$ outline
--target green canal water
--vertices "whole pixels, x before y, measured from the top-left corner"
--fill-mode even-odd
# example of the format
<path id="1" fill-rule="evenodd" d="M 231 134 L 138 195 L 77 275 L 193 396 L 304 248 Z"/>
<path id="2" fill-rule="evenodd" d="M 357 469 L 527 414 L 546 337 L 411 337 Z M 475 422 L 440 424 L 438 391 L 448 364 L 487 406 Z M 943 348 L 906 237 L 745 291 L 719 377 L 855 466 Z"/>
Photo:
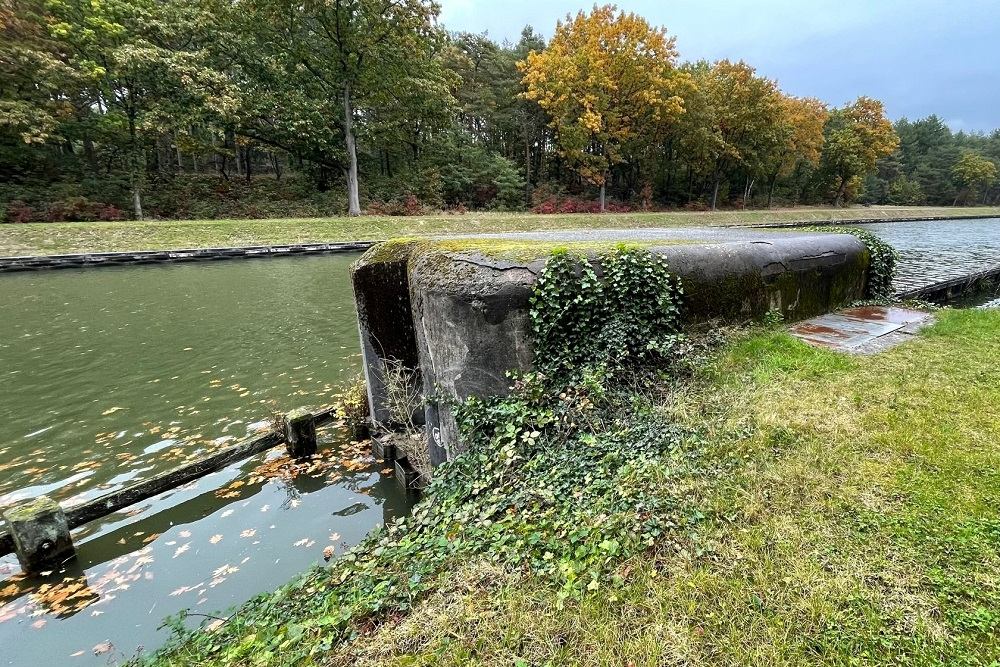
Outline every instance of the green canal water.
<path id="1" fill-rule="evenodd" d="M 330 404 L 344 382 L 358 373 L 360 365 L 355 314 L 347 270 L 353 256 L 334 256 L 0 275 L 0 506 L 43 493 L 69 505 L 134 482 L 231 443 L 269 424 L 273 411 Z M 350 443 L 337 426 L 320 431 L 322 454 L 309 465 L 292 465 L 276 449 L 74 531 L 80 557 L 68 570 L 43 579 L 24 579 L 13 556 L 0 558 L 0 665 L 106 664 L 161 645 L 170 633 L 160 627 L 164 618 L 189 609 L 188 626 L 209 622 L 215 614 L 281 584 L 333 552 L 334 558 L 381 524 L 409 511 L 410 501 L 360 444 Z"/>

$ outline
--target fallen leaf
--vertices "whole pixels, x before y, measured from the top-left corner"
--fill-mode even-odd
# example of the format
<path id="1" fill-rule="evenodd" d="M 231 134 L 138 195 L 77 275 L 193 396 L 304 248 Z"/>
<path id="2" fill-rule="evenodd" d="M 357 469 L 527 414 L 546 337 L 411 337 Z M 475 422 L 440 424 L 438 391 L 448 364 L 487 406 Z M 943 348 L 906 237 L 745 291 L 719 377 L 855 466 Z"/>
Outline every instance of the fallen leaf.
<path id="1" fill-rule="evenodd" d="M 222 540 L 223 536 L 221 534 L 217 534 L 212 536 L 209 541 L 212 545 L 216 544 Z"/>
<path id="2" fill-rule="evenodd" d="M 95 645 L 92 649 L 95 655 L 101 655 L 110 652 L 113 648 L 112 643 L 108 641 Z"/>
<path id="3" fill-rule="evenodd" d="M 254 537 L 256 533 L 256 529 L 246 529 L 241 532 L 240 537 L 243 538 L 250 538 Z"/>
<path id="4" fill-rule="evenodd" d="M 116 412 L 123 410 L 124 408 L 116 406 L 102 412 L 103 417 L 104 416 L 113 414 Z"/>
<path id="5" fill-rule="evenodd" d="M 334 554 L 334 550 L 333 546 L 326 546 L 323 551 L 323 556 L 325 561 L 331 560 Z"/>
<path id="6" fill-rule="evenodd" d="M 173 558 L 176 558 L 182 554 L 189 550 L 189 543 L 185 543 L 176 549 L 175 554 L 174 552 Z"/>
<path id="7" fill-rule="evenodd" d="M 46 625 L 47 621 L 44 619 L 39 619 L 31 624 L 33 628 L 38 629 L 40 629 Z"/>

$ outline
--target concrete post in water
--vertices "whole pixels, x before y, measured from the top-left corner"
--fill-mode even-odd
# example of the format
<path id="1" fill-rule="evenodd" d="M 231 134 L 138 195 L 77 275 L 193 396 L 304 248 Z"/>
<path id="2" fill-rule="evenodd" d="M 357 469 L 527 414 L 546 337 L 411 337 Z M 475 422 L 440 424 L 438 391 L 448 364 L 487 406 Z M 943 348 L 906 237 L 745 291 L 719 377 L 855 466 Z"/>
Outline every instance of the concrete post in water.
<path id="1" fill-rule="evenodd" d="M 393 434 L 384 434 L 372 438 L 372 453 L 375 458 L 387 462 L 393 462 L 397 457 L 397 447 Z"/>
<path id="2" fill-rule="evenodd" d="M 317 442 L 315 418 L 310 411 L 300 408 L 285 414 L 282 420 L 287 453 L 294 458 L 303 458 L 314 455 L 317 450 Z"/>
<path id="3" fill-rule="evenodd" d="M 66 516 L 59 504 L 47 497 L 43 496 L 32 500 L 23 502 L 7 509 L 3 513 L 14 541 L 17 557 L 25 573 L 32 574 L 58 569 L 61 565 L 75 557 L 75 549 L 72 541 Z"/>

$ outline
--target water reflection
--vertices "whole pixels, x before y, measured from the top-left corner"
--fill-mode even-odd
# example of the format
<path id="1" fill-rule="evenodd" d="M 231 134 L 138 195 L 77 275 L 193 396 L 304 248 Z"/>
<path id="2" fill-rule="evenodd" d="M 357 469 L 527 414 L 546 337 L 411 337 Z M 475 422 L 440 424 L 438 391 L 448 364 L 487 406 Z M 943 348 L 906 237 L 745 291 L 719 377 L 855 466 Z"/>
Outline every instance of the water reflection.
<path id="1" fill-rule="evenodd" d="M 332 257 L 2 276 L 0 307 L 0 380 L 5 386 L 0 409 L 0 503 L 44 493 L 70 505 L 142 479 L 222 447 L 270 422 L 270 410 L 330 403 L 342 381 L 357 371 L 357 329 L 347 271 L 351 258 Z M 371 458 L 366 445 L 347 442 L 339 428 L 321 429 L 321 454 L 305 465 L 290 462 L 274 449 L 73 531 L 79 557 L 65 570 L 41 579 L 24 579 L 12 555 L 0 559 L 0 665 L 55 664 L 103 664 L 165 641 L 162 619 L 186 609 L 209 615 L 276 587 L 323 558 L 327 546 L 339 554 L 365 537 L 374 527 L 408 512 L 410 503 L 388 471 Z"/>

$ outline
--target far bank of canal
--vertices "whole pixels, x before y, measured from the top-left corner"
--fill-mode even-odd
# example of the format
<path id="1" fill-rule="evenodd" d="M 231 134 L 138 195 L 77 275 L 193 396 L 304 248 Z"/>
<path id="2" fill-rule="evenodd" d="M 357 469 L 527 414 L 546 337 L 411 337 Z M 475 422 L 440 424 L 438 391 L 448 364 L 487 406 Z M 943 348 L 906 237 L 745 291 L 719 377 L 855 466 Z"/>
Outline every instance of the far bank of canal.
<path id="1" fill-rule="evenodd" d="M 273 410 L 330 404 L 340 385 L 359 370 L 357 329 L 348 271 L 352 254 L 302 258 L 15 274 L 3 276 L 0 298 L 0 506 L 23 496 L 46 494 L 64 503 L 85 499 L 144 478 L 226 444 L 267 423 Z M 321 432 L 323 455 L 313 465 L 292 470 L 271 456 L 260 456 L 85 527 L 75 534 L 80 556 L 73 569 L 44 583 L 21 580 L 15 557 L 0 558 L 0 665 L 106 663 L 161 644 L 168 632 L 158 628 L 165 617 L 185 609 L 209 615 L 276 587 L 318 561 L 328 546 L 338 555 L 380 524 L 408 511 L 409 502 L 362 448 L 351 445 L 336 427 Z"/>

